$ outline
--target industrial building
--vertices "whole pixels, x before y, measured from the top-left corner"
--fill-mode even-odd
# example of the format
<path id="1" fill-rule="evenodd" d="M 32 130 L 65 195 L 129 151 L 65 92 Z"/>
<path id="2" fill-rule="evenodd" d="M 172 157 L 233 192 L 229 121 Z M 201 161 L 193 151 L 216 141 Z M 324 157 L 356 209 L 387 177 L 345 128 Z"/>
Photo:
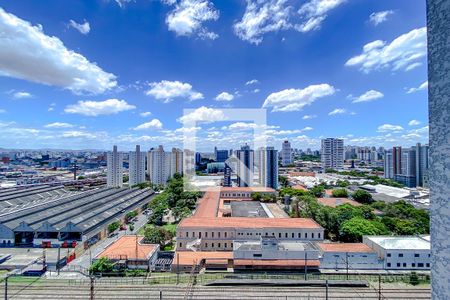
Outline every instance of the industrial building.
<path id="1" fill-rule="evenodd" d="M 125 214 L 132 210 L 138 209 L 146 205 L 151 198 L 153 193 L 150 189 L 106 188 L 99 188 L 84 192 L 69 192 L 61 186 L 52 187 L 38 187 L 27 189 L 9 191 L 5 190 L 0 195 L 0 246 L 11 246 L 74 247 L 83 242 L 85 247 L 103 237 L 106 233 L 107 226 L 113 222 L 123 220 Z"/>

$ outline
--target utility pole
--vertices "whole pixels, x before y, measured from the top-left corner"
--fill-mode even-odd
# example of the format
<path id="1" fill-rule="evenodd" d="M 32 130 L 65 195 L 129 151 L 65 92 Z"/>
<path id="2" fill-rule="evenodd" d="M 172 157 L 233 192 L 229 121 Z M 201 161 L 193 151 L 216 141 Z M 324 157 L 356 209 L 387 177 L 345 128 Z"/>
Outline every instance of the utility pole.
<path id="1" fill-rule="evenodd" d="M 7 300 L 8 298 L 8 292 L 7 294 L 8 286 L 8 280 L 9 276 L 7 274 L 5 278 L 4 294 L 4 299 Z"/>
<path id="2" fill-rule="evenodd" d="M 57 264 L 56 268 L 57 266 L 57 273 L 58 277 L 60 274 L 60 245 L 58 248 L 58 253 Z"/>
<path id="3" fill-rule="evenodd" d="M 94 300 L 94 282 L 95 278 L 96 277 L 92 276 L 90 278 L 90 300 Z"/>
<path id="4" fill-rule="evenodd" d="M 328 280 L 325 281 L 326 289 L 326 300 L 330 299 L 328 297 Z"/>
<path id="5" fill-rule="evenodd" d="M 348 281 L 349 279 L 349 265 L 348 256 L 348 252 L 346 252 L 346 275 Z"/>
<path id="6" fill-rule="evenodd" d="M 378 277 L 378 284 L 379 282 L 378 287 L 378 299 L 380 300 L 382 299 L 381 286 L 381 274 L 379 274 Z"/>
<path id="7" fill-rule="evenodd" d="M 304 280 L 307 281 L 307 252 L 305 248 L 304 265 L 305 263 L 304 270 Z"/>
<path id="8" fill-rule="evenodd" d="M 179 283 L 179 271 L 180 273 L 179 266 L 179 253 L 175 253 L 177 254 L 177 286 Z"/>

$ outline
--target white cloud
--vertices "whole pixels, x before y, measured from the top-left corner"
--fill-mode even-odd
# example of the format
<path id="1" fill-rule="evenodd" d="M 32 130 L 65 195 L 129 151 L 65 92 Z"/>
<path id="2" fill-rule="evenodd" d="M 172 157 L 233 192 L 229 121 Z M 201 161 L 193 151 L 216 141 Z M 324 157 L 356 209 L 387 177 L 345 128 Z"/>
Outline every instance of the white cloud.
<path id="1" fill-rule="evenodd" d="M 53 122 L 55 123 L 50 123 L 45 125 L 44 127 L 47 128 L 70 128 L 75 126 L 73 125 L 68 123 L 60 122 Z"/>
<path id="2" fill-rule="evenodd" d="M 419 87 L 417 87 L 409 88 L 407 91 L 408 94 L 414 93 L 418 91 L 425 90 L 429 89 L 428 88 L 428 81 L 423 82 Z"/>
<path id="3" fill-rule="evenodd" d="M 144 123 L 134 128 L 134 130 L 139 130 L 156 129 L 160 129 L 164 126 L 163 125 L 160 120 L 156 119 L 152 119 L 151 121 Z"/>
<path id="4" fill-rule="evenodd" d="M 405 68 L 405 71 L 410 71 L 419 67 L 423 65 L 423 63 L 419 62 L 415 62 L 417 63 L 413 63 L 409 65 Z"/>
<path id="5" fill-rule="evenodd" d="M 44 84 L 58 86 L 72 91 L 76 93 L 85 92 L 97 94 L 113 88 L 117 86 L 116 76 L 110 73 L 104 71 L 94 63 L 90 62 L 82 55 L 66 48 L 60 39 L 45 35 L 41 25 L 33 26 L 28 22 L 6 12 L 0 7 L 0 45 L 0 75 L 27 80 Z"/>
<path id="6" fill-rule="evenodd" d="M 13 98 L 18 99 L 28 98 L 32 98 L 33 96 L 33 95 L 27 92 L 21 91 L 17 91 L 19 92 L 15 92 L 12 94 Z"/>
<path id="7" fill-rule="evenodd" d="M 127 4 L 131 2 L 133 2 L 136 0 L 115 0 L 115 1 L 119 6 L 120 7 L 122 8 Z"/>
<path id="8" fill-rule="evenodd" d="M 316 85 L 311 85 L 303 89 L 287 89 L 274 93 L 270 94 L 264 101 L 263 108 L 273 107 L 272 112 L 280 111 L 286 112 L 293 111 L 298 111 L 302 109 L 305 105 L 310 105 L 319 98 L 327 96 L 333 95 L 336 91 L 334 87 L 328 84 L 320 84 Z"/>
<path id="9" fill-rule="evenodd" d="M 350 94 L 350 98 L 353 99 L 352 103 L 368 102 L 376 100 L 384 97 L 384 94 L 378 91 L 374 90 L 370 90 L 357 97 L 352 97 Z"/>
<path id="10" fill-rule="evenodd" d="M 171 81 L 163 80 L 160 82 L 154 82 L 149 84 L 150 89 L 146 91 L 146 95 L 151 96 L 158 100 L 161 100 L 165 103 L 171 102 L 175 98 L 187 98 L 192 101 L 195 100 L 199 100 L 204 98 L 203 94 L 194 90 L 191 84 L 178 81 Z"/>
<path id="11" fill-rule="evenodd" d="M 416 126 L 421 124 L 421 122 L 417 120 L 414 119 L 408 122 L 409 127 L 410 126 Z"/>
<path id="12" fill-rule="evenodd" d="M 141 112 L 139 115 L 142 117 L 147 117 L 151 115 L 152 115 L 152 113 L 148 111 L 146 112 Z"/>
<path id="13" fill-rule="evenodd" d="M 80 32 L 81 34 L 86 35 L 90 32 L 90 26 L 89 22 L 85 21 L 81 24 L 82 23 L 78 23 L 73 20 L 70 20 L 68 25 L 73 28 Z"/>
<path id="14" fill-rule="evenodd" d="M 302 5 L 298 12 L 302 17 L 304 21 L 300 24 L 296 25 L 296 29 L 302 32 L 306 32 L 314 30 L 320 29 L 322 22 L 327 18 L 327 13 L 333 9 L 346 2 L 346 0 L 312 0 Z"/>
<path id="15" fill-rule="evenodd" d="M 351 58 L 346 62 L 345 66 L 359 66 L 360 70 L 365 73 L 368 73 L 374 70 L 385 69 L 391 69 L 392 71 L 405 70 L 411 69 L 419 60 L 425 57 L 427 52 L 426 27 L 415 29 L 396 38 L 390 43 L 386 43 L 385 41 L 377 40 L 367 44 L 364 46 L 362 54 Z"/>
<path id="16" fill-rule="evenodd" d="M 211 39 L 213 40 L 219 37 L 216 33 L 208 31 L 203 25 L 204 22 L 211 21 L 216 21 L 219 17 L 219 11 L 216 10 L 211 2 L 207 0 L 180 0 L 179 2 L 175 1 L 165 1 L 165 3 L 171 5 L 175 4 L 175 8 L 166 16 L 166 23 L 170 31 L 174 31 L 178 36 L 189 36 L 196 35 L 203 39 Z"/>
<path id="17" fill-rule="evenodd" d="M 256 79 L 253 79 L 248 81 L 244 84 L 246 85 L 250 85 L 257 84 L 260 82 Z"/>
<path id="18" fill-rule="evenodd" d="M 259 93 L 260 91 L 260 89 L 255 89 L 251 92 L 254 93 Z"/>
<path id="19" fill-rule="evenodd" d="M 333 110 L 328 113 L 328 115 L 335 115 L 342 114 L 346 114 L 349 112 L 346 109 L 342 108 L 337 108 Z"/>
<path id="20" fill-rule="evenodd" d="M 223 92 L 219 94 L 215 97 L 215 100 L 220 101 L 232 101 L 234 98 L 235 97 L 231 94 L 227 92 Z"/>
<path id="21" fill-rule="evenodd" d="M 4 109 L 0 109 L 0 114 L 5 113 L 6 113 L 6 110 Z"/>
<path id="22" fill-rule="evenodd" d="M 92 101 L 88 100 L 86 101 L 78 101 L 77 104 L 68 105 L 64 110 L 66 113 L 79 114 L 87 116 L 92 116 L 105 115 L 116 114 L 120 112 L 134 109 L 137 108 L 133 105 L 128 104 L 125 100 L 113 99 L 108 99 L 103 101 Z"/>
<path id="23" fill-rule="evenodd" d="M 317 115 L 305 115 L 301 118 L 304 120 L 312 119 L 317 117 Z"/>
<path id="24" fill-rule="evenodd" d="M 247 0 L 247 4 L 245 12 L 241 20 L 234 24 L 234 30 L 236 35 L 241 39 L 257 45 L 262 42 L 264 34 L 284 30 L 294 29 L 301 32 L 306 32 L 320 28 L 321 24 L 327 16 L 327 12 L 345 2 L 347 0 L 311 0 L 300 7 L 300 9 L 296 12 L 293 6 L 289 5 L 289 0 Z"/>
<path id="25" fill-rule="evenodd" d="M 96 135 L 88 132 L 78 131 L 67 131 L 62 134 L 63 139 L 64 138 L 83 138 L 92 139 L 96 139 L 97 137 Z"/>
<path id="26" fill-rule="evenodd" d="M 377 130 L 379 132 L 399 132 L 403 130 L 403 127 L 399 125 L 385 124 L 381 125 L 380 125 Z"/>
<path id="27" fill-rule="evenodd" d="M 203 106 L 196 109 L 190 113 L 185 115 L 184 115 L 177 120 L 178 122 L 188 124 L 194 122 L 202 122 L 207 123 L 219 121 L 223 121 L 227 119 L 223 111 L 218 109 L 208 108 L 204 106 Z"/>
<path id="28" fill-rule="evenodd" d="M 394 11 L 390 10 L 385 10 L 387 11 L 382 11 L 370 14 L 369 21 L 375 26 L 376 26 L 386 21 L 387 21 L 389 15 L 395 14 L 394 13 Z"/>

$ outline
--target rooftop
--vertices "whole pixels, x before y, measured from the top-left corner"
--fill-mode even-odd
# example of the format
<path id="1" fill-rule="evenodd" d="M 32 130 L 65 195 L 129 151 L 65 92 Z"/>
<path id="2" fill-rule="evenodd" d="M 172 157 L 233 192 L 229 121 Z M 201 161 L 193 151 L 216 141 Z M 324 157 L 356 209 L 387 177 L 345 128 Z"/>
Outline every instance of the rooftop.
<path id="1" fill-rule="evenodd" d="M 412 236 L 395 236 L 397 237 L 389 236 L 365 236 L 364 239 L 369 240 L 385 249 L 390 250 L 430 250 L 430 242 L 420 237 Z"/>
<path id="2" fill-rule="evenodd" d="M 144 244 L 142 243 L 144 236 L 124 235 L 104 249 L 96 258 L 101 258 L 105 257 L 111 259 L 125 259 L 132 260 L 137 259 L 144 260 L 150 258 L 154 252 L 158 250 L 159 245 L 149 244 Z"/>
<path id="3" fill-rule="evenodd" d="M 327 252 L 374 252 L 370 247 L 363 243 L 317 243 L 317 245 L 322 251 Z"/>
<path id="4" fill-rule="evenodd" d="M 312 219 L 304 218 L 251 218 L 251 219 L 243 217 L 203 218 L 190 217 L 182 220 L 178 225 L 180 228 L 184 227 L 209 228 L 213 227 L 252 228 L 321 228 L 321 226 Z"/>
<path id="5" fill-rule="evenodd" d="M 266 187 L 261 187 L 255 186 L 253 187 L 221 187 L 220 190 L 222 192 L 259 192 L 276 193 L 276 190 Z"/>
<path id="6" fill-rule="evenodd" d="M 175 255 L 172 265 L 175 266 L 179 263 L 180 265 L 185 265 L 192 266 L 195 262 L 195 264 L 199 264 L 202 259 L 208 260 L 208 262 L 212 264 L 216 261 L 221 264 L 224 260 L 233 259 L 233 251 L 199 251 L 195 252 L 189 251 L 178 251 Z M 179 258 L 179 262 L 178 261 Z"/>

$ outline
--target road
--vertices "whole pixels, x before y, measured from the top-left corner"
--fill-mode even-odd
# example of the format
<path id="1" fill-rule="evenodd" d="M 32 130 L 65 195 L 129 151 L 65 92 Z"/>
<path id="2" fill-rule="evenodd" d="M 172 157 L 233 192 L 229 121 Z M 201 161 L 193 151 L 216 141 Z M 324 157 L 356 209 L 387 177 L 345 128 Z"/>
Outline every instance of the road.
<path id="1" fill-rule="evenodd" d="M 112 237 L 108 237 L 100 241 L 93 245 L 80 256 L 74 260 L 68 265 L 63 268 L 63 270 L 83 269 L 87 269 L 90 267 L 92 259 L 93 259 L 99 254 L 109 245 L 120 237 L 126 234 L 133 234 L 139 231 L 140 228 L 144 226 L 147 222 L 149 216 L 143 214 L 139 214 L 136 218 L 138 219 L 134 223 L 134 229 L 131 233 L 129 230 L 121 230 L 117 231 L 117 235 Z"/>

